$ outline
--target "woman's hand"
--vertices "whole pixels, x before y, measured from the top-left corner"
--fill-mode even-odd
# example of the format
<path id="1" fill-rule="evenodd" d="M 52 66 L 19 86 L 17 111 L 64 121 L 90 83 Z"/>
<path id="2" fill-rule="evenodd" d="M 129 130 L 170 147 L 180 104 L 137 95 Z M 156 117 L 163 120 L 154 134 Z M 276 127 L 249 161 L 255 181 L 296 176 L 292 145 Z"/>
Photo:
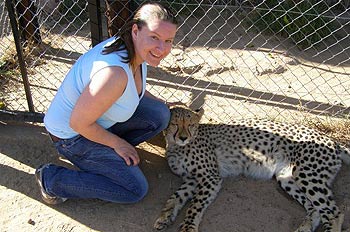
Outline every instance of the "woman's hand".
<path id="1" fill-rule="evenodd" d="M 114 149 L 116 152 L 118 154 L 123 158 L 128 166 L 133 165 L 138 165 L 140 161 L 140 159 L 135 148 L 130 144 L 124 140 L 120 138 Z"/>

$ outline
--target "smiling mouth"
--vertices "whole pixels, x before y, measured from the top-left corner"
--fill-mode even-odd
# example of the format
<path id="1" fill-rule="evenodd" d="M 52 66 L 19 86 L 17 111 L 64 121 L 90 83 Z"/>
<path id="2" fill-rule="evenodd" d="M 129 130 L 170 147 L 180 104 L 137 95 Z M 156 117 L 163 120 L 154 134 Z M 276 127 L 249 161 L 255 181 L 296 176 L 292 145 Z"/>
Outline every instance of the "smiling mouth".
<path id="1" fill-rule="evenodd" d="M 150 53 L 153 57 L 160 58 L 162 56 L 158 56 L 151 52 Z"/>

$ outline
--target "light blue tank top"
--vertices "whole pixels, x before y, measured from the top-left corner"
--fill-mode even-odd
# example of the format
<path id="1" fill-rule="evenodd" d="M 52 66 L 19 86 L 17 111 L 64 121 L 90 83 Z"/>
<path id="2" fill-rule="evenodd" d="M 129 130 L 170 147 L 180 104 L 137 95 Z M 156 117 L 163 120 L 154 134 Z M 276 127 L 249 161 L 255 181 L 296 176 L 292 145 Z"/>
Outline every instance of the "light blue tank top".
<path id="1" fill-rule="evenodd" d="M 129 119 L 135 111 L 145 91 L 146 82 L 147 66 L 144 62 L 141 67 L 142 79 L 142 92 L 140 96 L 138 94 L 131 68 L 130 69 L 129 63 L 123 63 L 121 56 L 125 57 L 127 53 L 126 50 L 103 55 L 102 52 L 105 46 L 113 42 L 116 38 L 110 38 L 92 48 L 78 59 L 66 76 L 49 107 L 44 118 L 44 123 L 47 131 L 56 136 L 64 139 L 71 138 L 79 134 L 69 126 L 70 117 L 76 102 L 86 86 L 88 85 L 91 79 L 97 72 L 106 67 L 115 66 L 122 67 L 128 75 L 128 83 L 121 97 L 97 120 L 97 124 L 101 125 L 104 128 L 108 128 L 118 122 L 123 122 Z"/>

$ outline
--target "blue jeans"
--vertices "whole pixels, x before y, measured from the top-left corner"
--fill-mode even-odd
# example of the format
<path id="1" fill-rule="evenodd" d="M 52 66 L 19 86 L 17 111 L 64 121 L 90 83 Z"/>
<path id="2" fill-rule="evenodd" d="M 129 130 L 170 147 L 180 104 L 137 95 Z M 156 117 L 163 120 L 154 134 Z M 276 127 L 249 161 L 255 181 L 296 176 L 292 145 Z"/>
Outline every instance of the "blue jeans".
<path id="1" fill-rule="evenodd" d="M 49 195 L 65 198 L 95 198 L 107 201 L 122 203 L 133 203 L 141 200 L 146 194 L 148 190 L 148 183 L 144 175 L 138 166 L 128 166 L 122 158 L 112 148 L 89 140 L 79 135 L 70 139 L 64 139 L 54 143 L 58 152 L 64 156 L 76 166 L 80 170 L 73 170 L 52 164 L 43 170 L 43 180 L 45 189 Z M 154 136 L 167 127 L 170 117 L 170 113 L 168 108 L 164 103 L 143 96 L 138 107 L 133 115 L 128 121 L 121 123 L 117 123 L 110 128 L 108 130 L 124 139 L 134 146 Z"/>

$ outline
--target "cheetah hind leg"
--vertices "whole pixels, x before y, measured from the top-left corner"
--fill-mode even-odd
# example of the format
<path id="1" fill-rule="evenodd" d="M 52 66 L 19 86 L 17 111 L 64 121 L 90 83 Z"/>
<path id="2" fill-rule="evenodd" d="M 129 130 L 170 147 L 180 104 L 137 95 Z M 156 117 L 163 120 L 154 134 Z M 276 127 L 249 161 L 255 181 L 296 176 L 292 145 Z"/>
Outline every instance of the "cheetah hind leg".
<path id="1" fill-rule="evenodd" d="M 296 183 L 303 189 L 308 200 L 313 203 L 313 207 L 320 215 L 320 219 L 323 226 L 325 232 L 341 232 L 342 223 L 344 218 L 336 204 L 334 200 L 333 194 L 329 186 L 325 183 L 318 181 L 317 186 L 311 182 L 302 181 L 300 177 Z M 317 176 L 318 172 L 313 172 L 312 175 L 316 180 L 322 180 L 322 177 Z"/>
<path id="2" fill-rule="evenodd" d="M 193 197 L 193 192 L 197 185 L 196 181 L 193 179 L 185 179 L 184 182 L 176 192 L 167 200 L 166 204 L 162 210 L 161 214 L 157 219 L 154 224 L 154 228 L 158 230 L 162 230 L 166 228 L 174 222 L 176 217 L 178 213 L 183 207 L 186 203 L 188 201 Z"/>
<path id="3" fill-rule="evenodd" d="M 330 220 L 330 224 L 332 229 L 330 232 L 340 232 L 342 227 L 342 225 L 344 221 L 344 215 L 343 213 L 339 213 L 337 217 Z"/>
<path id="4" fill-rule="evenodd" d="M 311 203 L 307 198 L 306 196 L 300 189 L 294 180 L 292 173 L 290 168 L 287 168 L 276 174 L 276 178 L 281 188 L 300 204 L 304 207 L 307 212 L 307 214 L 304 220 L 300 225 L 294 232 L 312 232 L 316 230 L 320 223 L 320 215 L 317 210 L 315 210 Z"/>

